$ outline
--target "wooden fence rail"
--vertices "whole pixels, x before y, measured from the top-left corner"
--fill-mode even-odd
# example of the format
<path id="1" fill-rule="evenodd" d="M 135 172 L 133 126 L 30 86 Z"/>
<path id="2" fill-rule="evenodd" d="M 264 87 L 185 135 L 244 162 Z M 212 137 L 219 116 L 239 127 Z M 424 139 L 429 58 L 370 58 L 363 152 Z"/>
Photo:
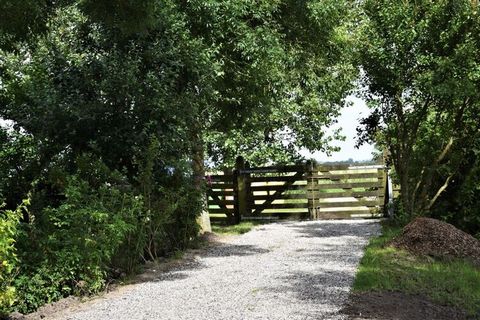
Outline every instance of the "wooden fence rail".
<path id="1" fill-rule="evenodd" d="M 208 208 L 212 219 L 227 219 L 233 223 L 239 222 L 241 218 L 273 218 L 284 219 L 288 218 L 315 219 L 374 217 L 383 216 L 385 205 L 388 201 L 387 176 L 383 165 L 358 166 L 342 165 L 320 165 L 310 162 L 298 165 L 283 166 L 274 166 L 251 168 L 239 156 L 234 170 L 227 170 L 223 174 L 207 175 L 206 179 L 208 190 Z"/>

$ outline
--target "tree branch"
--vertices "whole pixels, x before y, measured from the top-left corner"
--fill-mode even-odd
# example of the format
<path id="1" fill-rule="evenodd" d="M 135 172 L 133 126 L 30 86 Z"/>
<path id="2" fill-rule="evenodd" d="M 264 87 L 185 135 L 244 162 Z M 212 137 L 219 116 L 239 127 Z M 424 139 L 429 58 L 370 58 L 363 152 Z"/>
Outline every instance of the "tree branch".
<path id="1" fill-rule="evenodd" d="M 452 174 L 448 176 L 445 182 L 439 189 L 435 195 L 430 201 L 426 209 L 428 210 L 432 209 L 431 208 L 435 203 L 441 194 L 442 193 L 443 193 L 448 186 L 449 183 L 452 178 L 453 178 L 454 174 L 452 172 Z"/>
<path id="2" fill-rule="evenodd" d="M 424 167 L 421 172 L 420 177 L 420 179 L 419 179 L 413 192 L 413 198 L 415 201 L 416 193 L 417 193 L 419 188 L 420 188 L 420 186 L 423 181 L 424 176 L 425 172 L 425 167 Z"/>
<path id="3" fill-rule="evenodd" d="M 410 145 L 413 145 L 413 143 L 416 139 L 416 135 L 418 131 L 420 124 L 423 119 L 423 117 L 427 114 L 428 108 L 430 104 L 431 99 L 428 95 L 423 105 L 420 109 L 418 113 L 414 118 L 414 120 L 412 126 L 409 142 Z"/>
<path id="4" fill-rule="evenodd" d="M 428 200 L 428 194 L 432 184 L 433 175 L 434 171 L 440 162 L 442 162 L 446 156 L 452 148 L 454 140 L 451 136 L 449 140 L 441 152 L 428 169 L 424 168 L 421 175 L 421 182 L 418 182 L 417 186 L 414 191 L 418 192 L 417 187 L 420 188 L 422 182 L 424 181 L 421 191 L 418 197 L 414 197 L 416 203 L 418 199 L 420 205 L 420 209 L 423 209 L 425 206 L 425 204 Z M 432 206 L 427 204 L 426 208 L 427 210 Z"/>
<path id="5" fill-rule="evenodd" d="M 435 165 L 438 165 L 445 157 L 449 152 L 451 149 L 453 145 L 454 139 L 455 138 L 451 137 L 450 138 L 447 144 L 441 153 L 435 161 Z"/>
<path id="6" fill-rule="evenodd" d="M 403 109 L 403 102 L 401 101 L 401 97 L 399 93 L 396 93 L 394 99 L 394 107 L 395 113 L 397 117 L 397 124 L 398 122 L 397 129 L 398 130 L 397 135 L 398 143 L 402 146 L 402 150 L 405 150 L 406 145 L 407 141 L 406 130 L 405 115 Z"/>

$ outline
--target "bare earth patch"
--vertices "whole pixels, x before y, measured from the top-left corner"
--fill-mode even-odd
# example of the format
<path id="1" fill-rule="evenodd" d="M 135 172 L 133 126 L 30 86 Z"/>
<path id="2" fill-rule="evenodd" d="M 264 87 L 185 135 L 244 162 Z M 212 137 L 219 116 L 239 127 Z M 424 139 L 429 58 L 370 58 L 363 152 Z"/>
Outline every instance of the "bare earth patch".
<path id="1" fill-rule="evenodd" d="M 431 319 L 440 320 L 458 320 L 469 319 L 466 314 L 462 311 L 452 307 L 439 305 L 432 302 L 427 298 L 419 295 L 410 295 L 399 292 L 363 292 L 361 293 L 352 293 L 348 302 L 342 311 L 352 320 L 427 320 Z"/>

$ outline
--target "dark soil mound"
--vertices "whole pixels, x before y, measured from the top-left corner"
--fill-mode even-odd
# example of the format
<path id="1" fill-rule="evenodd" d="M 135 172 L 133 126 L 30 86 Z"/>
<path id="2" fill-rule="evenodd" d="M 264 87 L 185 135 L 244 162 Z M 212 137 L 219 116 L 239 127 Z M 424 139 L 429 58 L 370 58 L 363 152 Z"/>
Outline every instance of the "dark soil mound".
<path id="1" fill-rule="evenodd" d="M 417 218 L 406 226 L 403 230 L 402 234 L 394 239 L 391 244 L 399 248 L 405 249 L 415 254 L 449 259 L 456 258 L 466 259 L 480 267 L 480 241 L 468 234 L 458 229 L 452 225 L 435 219 L 427 218 Z"/>
<path id="2" fill-rule="evenodd" d="M 398 292 L 365 292 L 361 293 L 352 293 L 347 303 L 341 312 L 349 317 L 347 319 L 356 320 L 372 319 L 381 320 L 424 320 L 428 319 L 443 320 L 460 320 L 469 319 L 465 312 L 452 307 L 439 305 L 420 295 L 410 295 Z"/>

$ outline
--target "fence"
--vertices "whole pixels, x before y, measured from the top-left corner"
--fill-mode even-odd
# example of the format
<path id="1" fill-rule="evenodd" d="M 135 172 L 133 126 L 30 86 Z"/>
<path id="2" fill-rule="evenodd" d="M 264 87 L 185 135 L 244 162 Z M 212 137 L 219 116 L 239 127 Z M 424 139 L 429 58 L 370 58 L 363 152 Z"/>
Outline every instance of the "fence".
<path id="1" fill-rule="evenodd" d="M 256 219 L 285 219 L 289 218 L 304 219 L 328 219 L 370 217 L 384 216 L 384 208 L 388 200 L 387 176 L 383 165 L 353 166 L 344 164 L 336 165 L 318 165 L 312 162 L 296 165 L 263 167 L 251 168 L 239 156 L 235 170 L 227 170 L 220 174 L 206 176 L 208 191 L 208 207 L 211 219 L 228 219 L 231 223 L 239 222 L 241 218 Z"/>

